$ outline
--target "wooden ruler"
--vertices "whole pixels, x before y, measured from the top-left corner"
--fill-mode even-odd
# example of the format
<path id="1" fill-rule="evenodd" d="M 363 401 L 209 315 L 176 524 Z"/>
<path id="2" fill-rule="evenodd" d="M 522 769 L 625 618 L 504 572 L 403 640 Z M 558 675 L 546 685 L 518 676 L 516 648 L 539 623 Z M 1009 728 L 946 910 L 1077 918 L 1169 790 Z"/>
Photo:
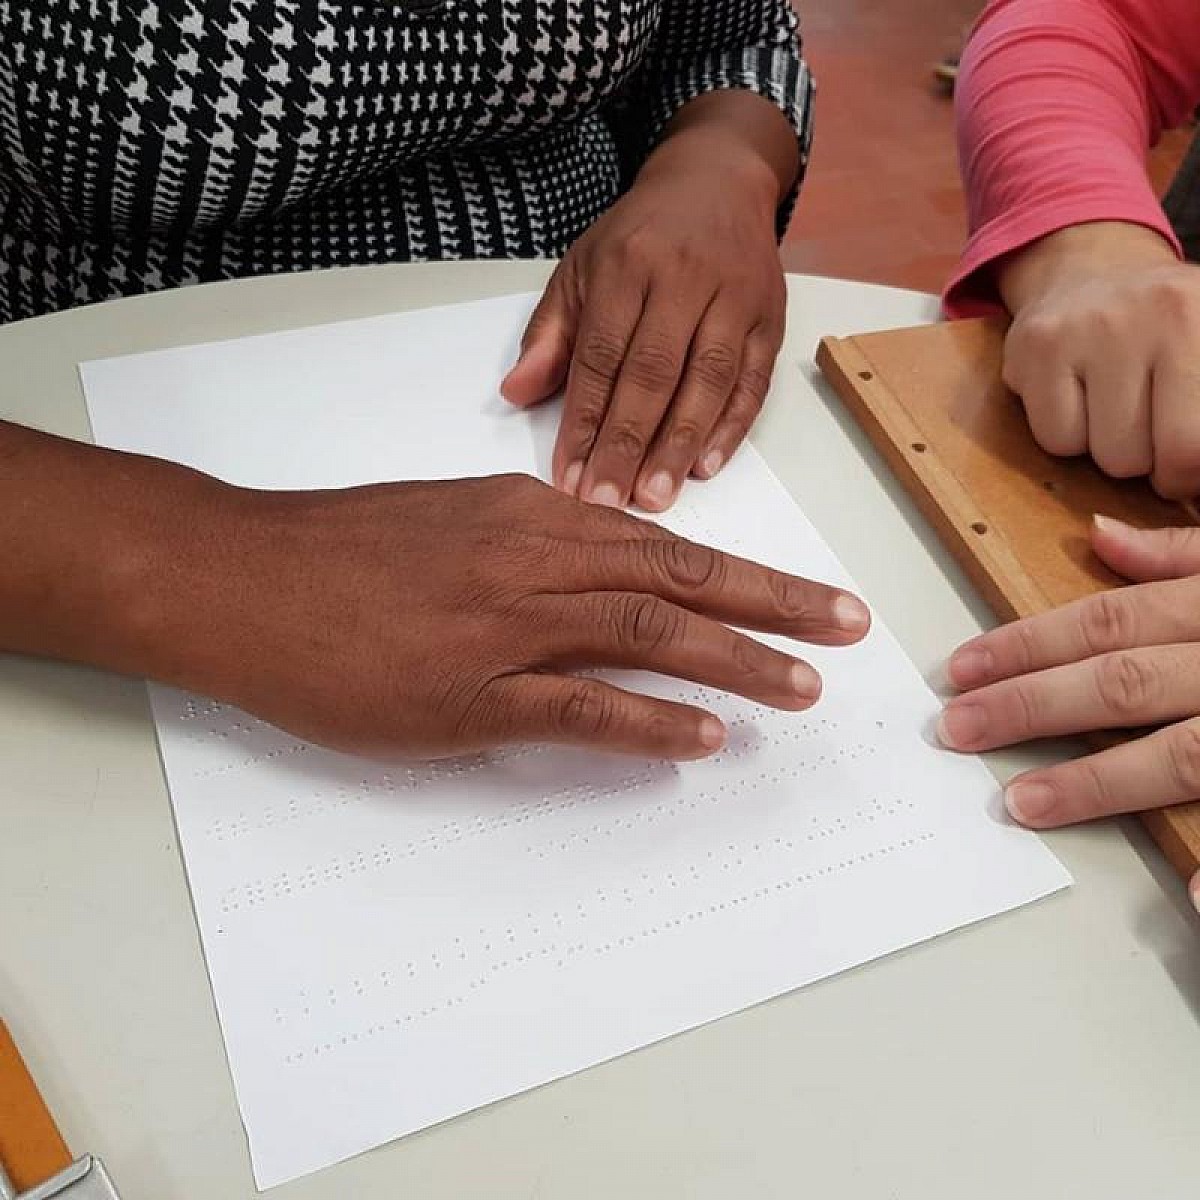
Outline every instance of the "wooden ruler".
<path id="1" fill-rule="evenodd" d="M 1007 620 L 1029 616 L 1122 583 L 1092 555 L 1088 536 L 1093 514 L 1099 512 L 1143 528 L 1194 523 L 1194 510 L 1160 500 L 1144 481 L 1114 481 L 1085 459 L 1060 460 L 1047 455 L 1033 442 L 1020 402 L 1004 386 L 1000 377 L 1004 322 L 988 318 L 821 341 L 816 362 L 926 517 L 1000 619 Z M 1200 802 L 1144 814 L 1143 820 L 1174 867 L 1187 878 L 1200 867 Z M 1132 733 L 1099 736 L 1100 744 L 1111 744 Z"/>

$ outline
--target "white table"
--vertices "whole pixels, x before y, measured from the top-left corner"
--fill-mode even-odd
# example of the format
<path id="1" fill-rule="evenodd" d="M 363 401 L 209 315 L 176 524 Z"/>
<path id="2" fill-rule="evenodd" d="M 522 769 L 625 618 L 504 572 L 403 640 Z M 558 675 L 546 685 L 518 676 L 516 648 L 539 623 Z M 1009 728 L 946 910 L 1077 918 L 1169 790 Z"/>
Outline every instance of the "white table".
<path id="1" fill-rule="evenodd" d="M 797 1197 L 944 1200 L 1194 1198 L 1200 1191 L 1200 931 L 1180 886 L 1134 823 L 1064 831 L 1049 839 L 1078 881 L 1072 890 L 428 1131 L 279 1189 L 280 1199 L 369 1197 L 754 1200 Z M 103 1156 L 127 1200 L 237 1200 L 255 1195 L 142 684 L 56 664 L 0 658 L 0 1008 L 74 1149 Z M 936 315 L 928 296 L 813 278 L 792 278 L 790 330 L 775 390 L 755 440 L 923 671 L 935 674 L 946 652 L 987 618 L 982 608 L 811 365 L 817 336 L 916 323 Z M 0 329 L 0 415 L 70 435 L 89 435 L 75 364 L 79 360 L 539 287 L 546 268 L 532 263 L 353 270 L 216 285 L 88 309 Z M 1032 760 L 1015 755 L 996 761 L 1001 773 Z"/>

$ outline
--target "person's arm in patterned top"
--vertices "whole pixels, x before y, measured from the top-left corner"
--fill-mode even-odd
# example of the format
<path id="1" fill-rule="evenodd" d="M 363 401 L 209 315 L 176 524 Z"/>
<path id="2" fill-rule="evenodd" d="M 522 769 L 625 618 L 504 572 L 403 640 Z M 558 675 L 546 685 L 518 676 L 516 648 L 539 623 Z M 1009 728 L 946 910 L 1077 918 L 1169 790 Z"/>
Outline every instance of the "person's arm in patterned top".
<path id="1" fill-rule="evenodd" d="M 637 78 L 608 114 L 621 143 L 631 181 L 627 195 L 570 249 L 534 316 L 504 393 L 516 404 L 535 404 L 567 388 L 553 468 L 555 485 L 588 500 L 616 505 L 633 501 L 653 512 L 670 507 L 689 473 L 708 479 L 721 468 L 744 438 L 763 404 L 783 334 L 786 296 L 776 240 L 787 220 L 808 156 L 813 85 L 800 55 L 796 18 L 786 0 L 726 0 L 700 5 L 668 0 L 651 51 Z"/>
<path id="2" fill-rule="evenodd" d="M 784 234 L 796 199 L 812 142 L 814 85 L 801 51 L 799 20 L 788 0 L 745 0 L 733 3 L 717 2 L 699 6 L 686 0 L 668 0 L 654 47 L 636 85 L 614 109 L 613 120 L 619 134 L 629 177 L 634 178 L 648 158 L 665 140 L 682 131 L 697 109 L 696 100 L 712 95 L 724 104 L 731 92 L 757 94 L 784 116 L 792 134 L 792 145 L 787 148 L 791 170 L 783 184 L 783 198 L 777 212 L 777 233 Z"/>

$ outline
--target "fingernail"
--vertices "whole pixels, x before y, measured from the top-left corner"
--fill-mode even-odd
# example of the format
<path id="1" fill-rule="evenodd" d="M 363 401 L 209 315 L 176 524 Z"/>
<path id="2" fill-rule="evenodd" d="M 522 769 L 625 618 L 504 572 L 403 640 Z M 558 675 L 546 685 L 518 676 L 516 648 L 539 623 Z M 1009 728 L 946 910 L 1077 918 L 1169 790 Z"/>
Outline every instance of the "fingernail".
<path id="1" fill-rule="evenodd" d="M 866 629 L 870 622 L 870 613 L 866 606 L 855 597 L 844 593 L 836 597 L 833 604 L 833 618 L 836 625 L 847 632 L 858 633 Z"/>
<path id="2" fill-rule="evenodd" d="M 658 471 L 643 486 L 641 490 L 646 499 L 656 506 L 666 506 L 672 498 L 675 488 L 674 481 L 669 473 L 665 471 Z"/>
<path id="3" fill-rule="evenodd" d="M 589 498 L 590 502 L 597 505 L 616 508 L 620 506 L 620 495 L 615 485 L 610 483 L 602 483 L 592 488 Z"/>
<path id="4" fill-rule="evenodd" d="M 1200 870 L 1193 875 L 1189 887 L 1189 891 L 1190 897 L 1194 906 L 1200 913 Z"/>
<path id="5" fill-rule="evenodd" d="M 969 646 L 953 653 L 948 664 L 948 670 L 951 682 L 961 688 L 970 688 L 986 682 L 991 676 L 994 669 L 994 661 L 992 653 L 983 647 Z"/>
<path id="6" fill-rule="evenodd" d="M 792 665 L 789 673 L 791 689 L 797 697 L 809 701 L 814 701 L 819 697 L 821 690 L 821 679 L 817 672 L 806 663 L 798 661 Z"/>
<path id="7" fill-rule="evenodd" d="M 937 725 L 937 733 L 940 741 L 946 746 L 953 749 L 964 750 L 972 749 L 983 742 L 987 724 L 986 714 L 980 705 L 951 703 L 943 710 Z"/>
<path id="8" fill-rule="evenodd" d="M 1134 526 L 1110 517 L 1097 513 L 1093 515 L 1093 522 L 1096 528 L 1101 532 L 1119 536 L 1137 532 Z"/>
<path id="9" fill-rule="evenodd" d="M 702 745 L 710 751 L 716 751 L 724 745 L 726 738 L 726 731 L 724 726 L 717 718 L 709 716 L 703 719 L 699 729 L 699 738 Z"/>
<path id="10" fill-rule="evenodd" d="M 724 460 L 721 451 L 714 449 L 705 454 L 698 462 L 698 471 L 702 478 L 709 479 L 716 475 L 720 470 Z"/>
<path id="11" fill-rule="evenodd" d="M 576 496 L 583 469 L 583 462 L 572 462 L 566 469 L 563 478 L 563 491 L 569 495 Z"/>
<path id="12" fill-rule="evenodd" d="M 1014 782 L 1005 790 L 1005 804 L 1010 814 L 1017 820 L 1026 824 L 1038 822 L 1048 816 L 1054 808 L 1055 802 L 1054 792 L 1049 786 L 1034 782 Z"/>

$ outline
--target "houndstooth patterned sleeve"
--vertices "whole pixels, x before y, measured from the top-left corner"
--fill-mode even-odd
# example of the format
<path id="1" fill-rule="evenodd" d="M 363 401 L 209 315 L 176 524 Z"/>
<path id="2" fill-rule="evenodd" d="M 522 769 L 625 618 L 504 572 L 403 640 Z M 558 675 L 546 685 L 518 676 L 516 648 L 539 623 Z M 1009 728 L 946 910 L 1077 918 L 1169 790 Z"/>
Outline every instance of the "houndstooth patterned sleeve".
<path id="1" fill-rule="evenodd" d="M 702 95 L 724 89 L 747 89 L 774 103 L 786 117 L 796 136 L 800 154 L 800 168 L 795 184 L 778 209 L 777 232 L 782 237 L 791 216 L 808 161 L 812 135 L 813 81 L 801 54 L 798 18 L 787 0 L 665 0 L 653 47 L 635 86 L 626 93 L 612 114 L 629 176 L 634 173 L 660 139 L 667 124 L 684 105 Z"/>

